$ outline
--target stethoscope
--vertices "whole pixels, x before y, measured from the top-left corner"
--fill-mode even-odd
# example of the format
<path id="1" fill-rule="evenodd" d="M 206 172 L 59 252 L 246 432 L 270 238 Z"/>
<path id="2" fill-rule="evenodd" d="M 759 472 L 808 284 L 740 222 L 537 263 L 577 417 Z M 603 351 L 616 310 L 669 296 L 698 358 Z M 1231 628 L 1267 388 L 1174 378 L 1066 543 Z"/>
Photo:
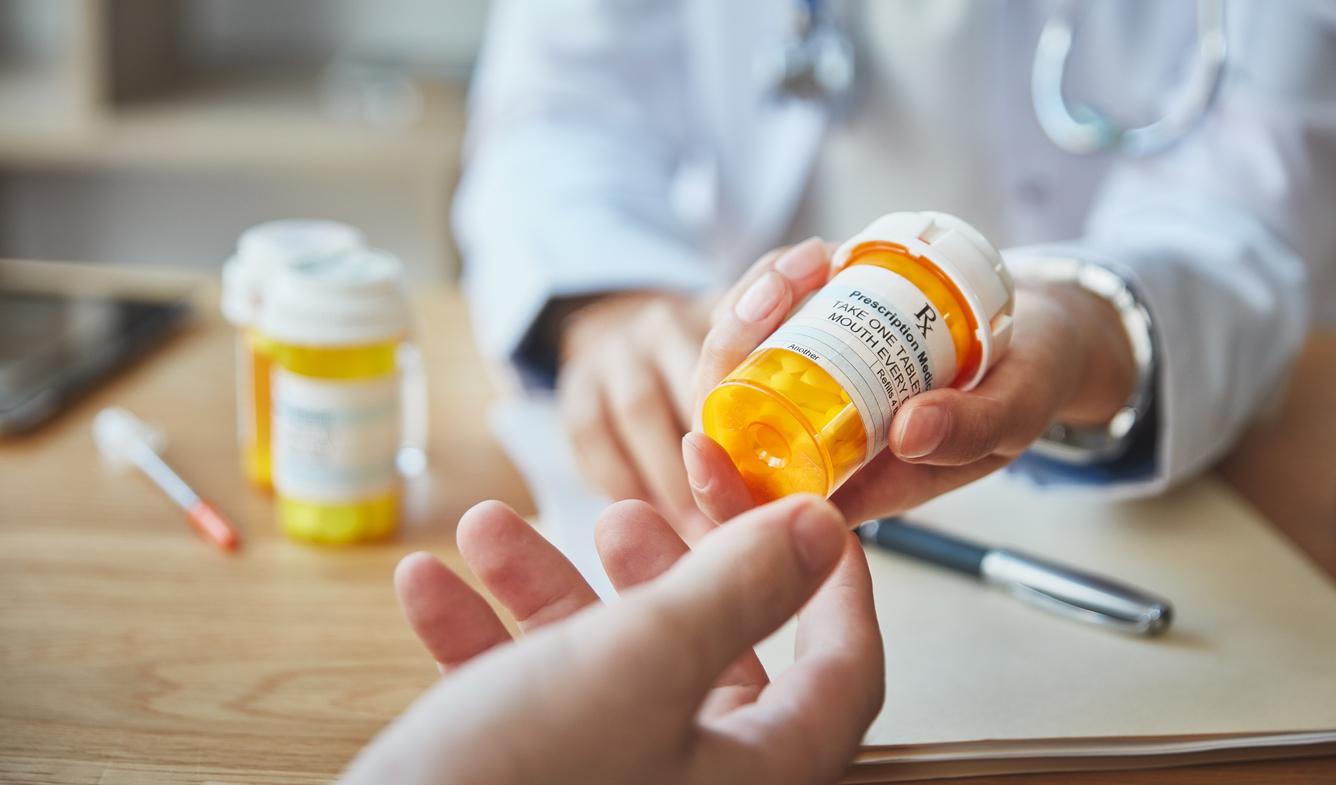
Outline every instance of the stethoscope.
<path id="1" fill-rule="evenodd" d="M 1205 116 L 1219 89 L 1227 60 L 1227 47 L 1224 26 L 1224 0 L 1197 0 L 1197 31 L 1196 52 L 1189 76 L 1168 109 L 1155 121 L 1138 127 L 1121 127 L 1086 103 L 1069 103 L 1063 89 L 1077 15 L 1077 1 L 1065 0 L 1044 26 L 1036 49 L 1031 74 L 1032 101 L 1040 127 L 1054 144 L 1066 151 L 1083 156 L 1113 149 L 1134 156 L 1146 156 L 1161 152 L 1183 138 Z M 779 95 L 821 99 L 837 107 L 848 103 L 855 76 L 855 56 L 851 39 L 819 0 L 803 0 L 797 5 L 792 36 L 774 55 L 760 64 L 763 77 Z"/>

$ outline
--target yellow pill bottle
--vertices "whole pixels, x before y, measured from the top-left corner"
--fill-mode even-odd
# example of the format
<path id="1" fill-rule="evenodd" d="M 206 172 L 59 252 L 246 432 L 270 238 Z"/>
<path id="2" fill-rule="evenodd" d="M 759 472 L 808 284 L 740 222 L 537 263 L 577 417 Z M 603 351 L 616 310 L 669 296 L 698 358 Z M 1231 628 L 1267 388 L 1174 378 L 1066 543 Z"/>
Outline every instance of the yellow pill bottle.
<path id="1" fill-rule="evenodd" d="M 957 217 L 935 212 L 901 212 L 883 216 L 841 246 L 832 257 L 833 277 L 706 397 L 702 415 L 704 432 L 726 449 L 758 503 L 801 492 L 828 496 L 887 446 L 891 420 L 905 401 L 922 392 L 947 385 L 967 390 L 978 384 L 1007 349 L 1012 329 L 1013 283 L 999 253 L 976 229 Z"/>
<path id="2" fill-rule="evenodd" d="M 401 377 L 397 364 L 398 349 L 407 334 L 409 322 L 402 267 L 394 256 L 370 249 L 356 249 L 331 257 L 285 266 L 274 274 L 261 314 L 260 327 L 268 342 L 271 356 L 271 418 L 273 479 L 279 527 L 293 539 L 324 544 L 344 544 L 387 537 L 396 530 L 401 490 L 395 459 L 401 440 Z"/>
<path id="3" fill-rule="evenodd" d="M 324 257 L 364 246 L 364 238 L 360 231 L 348 225 L 328 220 L 287 219 L 263 223 L 246 230 L 239 238 L 235 254 L 223 264 L 221 306 L 224 317 L 236 327 L 237 435 L 243 472 L 253 486 L 266 491 L 271 490 L 270 445 L 270 351 L 267 339 L 257 325 L 268 281 L 274 271 L 284 266 Z"/>

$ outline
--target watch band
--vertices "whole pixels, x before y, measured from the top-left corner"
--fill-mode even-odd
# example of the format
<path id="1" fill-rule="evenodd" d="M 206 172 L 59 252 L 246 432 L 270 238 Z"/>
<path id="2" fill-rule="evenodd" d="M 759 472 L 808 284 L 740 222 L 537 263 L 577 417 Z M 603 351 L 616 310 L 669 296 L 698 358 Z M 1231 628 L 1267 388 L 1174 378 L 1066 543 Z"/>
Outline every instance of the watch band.
<path id="1" fill-rule="evenodd" d="M 1157 362 L 1153 321 L 1148 310 L 1128 279 L 1115 270 L 1097 263 L 1071 257 L 1035 257 L 1008 258 L 1009 265 L 1018 279 L 1047 283 L 1073 284 L 1107 301 L 1118 313 L 1129 341 L 1137 371 L 1137 380 L 1131 395 L 1105 426 L 1078 425 L 1056 421 L 1048 426 L 1031 448 L 1035 453 L 1067 463 L 1085 465 L 1108 461 L 1120 457 L 1130 445 L 1132 434 L 1137 424 L 1146 418 L 1153 401 Z"/>

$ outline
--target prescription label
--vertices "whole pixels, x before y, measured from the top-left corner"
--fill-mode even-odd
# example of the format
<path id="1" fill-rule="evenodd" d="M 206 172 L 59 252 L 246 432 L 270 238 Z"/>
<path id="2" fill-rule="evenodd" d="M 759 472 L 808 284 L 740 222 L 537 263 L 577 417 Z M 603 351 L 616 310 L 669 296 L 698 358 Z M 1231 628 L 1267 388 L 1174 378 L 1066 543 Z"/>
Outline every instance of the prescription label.
<path id="1" fill-rule="evenodd" d="M 400 385 L 397 373 L 368 380 L 336 380 L 312 378 L 275 367 L 272 377 L 272 445 L 274 486 L 282 496 L 304 501 L 330 503 L 357 501 L 390 491 L 396 481 L 395 459 L 400 440 Z"/>
<path id="2" fill-rule="evenodd" d="M 948 329 L 933 305 L 919 289 L 896 273 L 871 265 L 857 265 L 840 272 L 757 349 L 781 348 L 810 358 L 841 385 L 860 414 L 867 440 L 868 461 L 887 445 L 890 422 L 903 403 L 914 395 L 948 383 L 955 374 L 957 360 Z"/>

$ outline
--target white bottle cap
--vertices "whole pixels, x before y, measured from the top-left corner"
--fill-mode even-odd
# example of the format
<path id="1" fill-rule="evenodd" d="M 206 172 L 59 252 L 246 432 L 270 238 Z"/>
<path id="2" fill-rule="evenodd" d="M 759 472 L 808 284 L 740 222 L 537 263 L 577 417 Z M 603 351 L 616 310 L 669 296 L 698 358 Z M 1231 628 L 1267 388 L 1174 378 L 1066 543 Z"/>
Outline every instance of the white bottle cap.
<path id="1" fill-rule="evenodd" d="M 405 295 L 403 265 L 396 256 L 375 249 L 357 248 L 338 254 L 280 266 L 273 271 L 260 312 L 258 327 L 267 337 L 277 341 L 305 346 L 332 347 L 365 345 L 394 339 L 406 335 L 409 324 L 407 299 Z"/>
<path id="2" fill-rule="evenodd" d="M 838 248 L 832 260 L 834 269 L 840 270 L 860 247 L 870 243 L 891 243 L 905 248 L 911 255 L 926 258 L 944 272 L 964 297 L 978 326 L 976 336 L 982 347 L 982 357 L 977 372 L 959 386 L 963 389 L 970 389 L 979 383 L 987 371 L 1005 352 L 1010 342 L 1013 324 L 1014 284 L 1000 254 L 979 231 L 958 217 L 938 212 L 899 212 L 882 216 Z"/>
<path id="3" fill-rule="evenodd" d="M 365 238 L 359 229 L 336 221 L 309 219 L 286 219 L 263 223 L 247 229 L 239 238 L 236 254 L 223 265 L 222 312 L 230 322 L 239 326 L 253 325 L 257 321 L 268 278 L 275 268 L 307 259 L 330 255 L 365 245 Z"/>

